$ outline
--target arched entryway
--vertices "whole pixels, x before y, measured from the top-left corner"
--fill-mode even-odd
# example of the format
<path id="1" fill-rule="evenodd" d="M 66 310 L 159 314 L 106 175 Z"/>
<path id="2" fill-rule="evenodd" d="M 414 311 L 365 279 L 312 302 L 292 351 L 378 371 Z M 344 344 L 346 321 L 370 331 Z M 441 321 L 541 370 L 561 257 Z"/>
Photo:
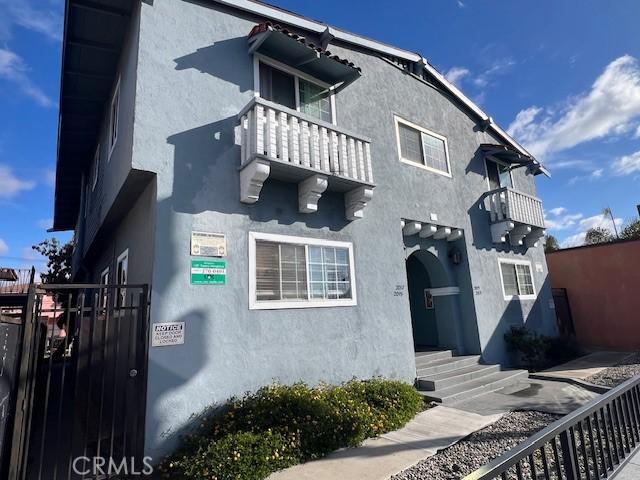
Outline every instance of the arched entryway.
<path id="1" fill-rule="evenodd" d="M 460 311 L 458 301 L 458 290 L 442 262 L 435 254 L 425 249 L 420 249 L 412 253 L 406 260 L 408 287 L 415 351 L 436 348 L 449 348 L 459 350 L 463 349 L 460 328 Z"/>

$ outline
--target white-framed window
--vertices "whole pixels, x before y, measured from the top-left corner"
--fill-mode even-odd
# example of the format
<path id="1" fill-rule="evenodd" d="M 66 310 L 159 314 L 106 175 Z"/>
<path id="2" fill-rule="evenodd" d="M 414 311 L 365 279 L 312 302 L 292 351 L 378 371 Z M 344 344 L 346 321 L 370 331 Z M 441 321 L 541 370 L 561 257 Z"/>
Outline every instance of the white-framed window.
<path id="1" fill-rule="evenodd" d="M 108 133 L 109 149 L 109 154 L 108 159 L 110 160 L 112 152 L 115 146 L 117 139 L 118 134 L 119 118 L 119 110 L 120 88 L 120 79 L 118 79 L 113 95 L 110 105 L 109 120 L 109 129 Z"/>
<path id="2" fill-rule="evenodd" d="M 96 186 L 98 182 L 99 175 L 100 161 L 100 145 L 99 143 L 94 154 L 93 163 L 92 188 L 92 191 L 95 190 Z"/>
<path id="3" fill-rule="evenodd" d="M 335 124 L 335 106 L 334 91 L 332 86 L 299 71 L 285 64 L 259 54 L 254 54 L 254 68 L 256 72 L 254 79 L 255 84 L 254 88 L 260 97 L 306 114 L 324 122 Z"/>
<path id="4" fill-rule="evenodd" d="M 515 298 L 522 299 L 536 299 L 535 287 L 532 272 L 531 263 L 527 261 L 514 260 L 508 259 L 499 259 L 498 263 L 500 271 L 502 287 L 505 300 L 510 300 Z"/>
<path id="5" fill-rule="evenodd" d="M 443 136 L 412 123 L 394 115 L 397 143 L 397 147 L 400 159 L 403 162 L 415 166 L 446 176 L 451 177 L 451 172 L 447 141 L 446 137 Z"/>
<path id="6" fill-rule="evenodd" d="M 108 266 L 100 273 L 100 285 L 108 285 L 109 283 L 110 270 Z M 108 302 L 108 298 L 107 289 L 103 288 L 100 293 L 101 305 L 102 309 L 106 307 Z"/>
<path id="7" fill-rule="evenodd" d="M 116 276 L 115 283 L 119 285 L 126 285 L 128 277 L 128 249 L 126 249 L 118 256 L 116 264 Z M 126 288 L 120 288 L 118 294 L 118 306 L 124 306 L 126 303 Z"/>
<path id="8" fill-rule="evenodd" d="M 354 271 L 353 245 L 349 242 L 341 242 L 309 238 L 249 232 L 249 309 L 270 309 L 345 306 L 357 305 Z"/>
<path id="9" fill-rule="evenodd" d="M 485 161 L 485 166 L 488 185 L 490 191 L 506 187 L 513 188 L 513 181 L 511 169 L 506 163 L 488 158 Z"/>

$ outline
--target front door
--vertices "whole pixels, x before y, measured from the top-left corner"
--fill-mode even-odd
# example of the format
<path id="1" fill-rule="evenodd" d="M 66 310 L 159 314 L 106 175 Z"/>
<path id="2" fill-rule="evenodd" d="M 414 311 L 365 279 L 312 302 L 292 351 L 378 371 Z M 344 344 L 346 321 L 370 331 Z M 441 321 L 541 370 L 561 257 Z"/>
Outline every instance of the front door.
<path id="1" fill-rule="evenodd" d="M 414 342 L 417 351 L 423 348 L 428 348 L 438 346 L 438 332 L 433 298 L 429 294 L 429 290 L 432 286 L 430 277 L 426 269 L 420 260 L 414 256 L 410 256 L 407 260 L 407 265 L 408 287 L 414 340 Z"/>

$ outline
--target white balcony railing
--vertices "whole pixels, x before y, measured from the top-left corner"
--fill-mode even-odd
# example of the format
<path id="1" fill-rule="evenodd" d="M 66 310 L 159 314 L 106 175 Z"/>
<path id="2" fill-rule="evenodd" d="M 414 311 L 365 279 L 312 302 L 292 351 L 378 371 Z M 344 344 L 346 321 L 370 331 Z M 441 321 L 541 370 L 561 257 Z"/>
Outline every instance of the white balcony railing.
<path id="1" fill-rule="evenodd" d="M 506 241 L 506 235 L 509 234 L 511 245 L 520 245 L 535 246 L 539 238 L 544 235 L 544 220 L 541 200 L 536 197 L 520 192 L 511 188 L 506 187 L 488 192 L 489 207 L 491 222 L 492 235 L 494 243 L 501 243 Z"/>
<path id="2" fill-rule="evenodd" d="M 241 202 L 254 204 L 258 199 L 263 183 L 269 177 L 295 182 L 299 184 L 300 210 L 303 214 L 317 211 L 317 201 L 325 190 L 344 192 L 348 219 L 362 218 L 362 209 L 371 198 L 374 187 L 369 139 L 297 111 L 256 97 L 238 115 L 240 122 L 241 168 Z"/>

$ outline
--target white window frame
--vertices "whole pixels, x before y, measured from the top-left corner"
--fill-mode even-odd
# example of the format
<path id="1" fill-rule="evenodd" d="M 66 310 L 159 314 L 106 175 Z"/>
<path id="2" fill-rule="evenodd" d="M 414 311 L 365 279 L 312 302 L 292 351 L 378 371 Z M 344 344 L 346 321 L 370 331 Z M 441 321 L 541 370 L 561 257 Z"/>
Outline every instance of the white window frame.
<path id="1" fill-rule="evenodd" d="M 109 283 L 109 281 L 110 269 L 108 265 L 100 274 L 100 284 L 103 285 L 108 285 Z M 104 283 L 103 280 L 106 276 L 106 280 Z"/>
<path id="2" fill-rule="evenodd" d="M 109 148 L 108 161 L 110 161 L 112 153 L 117 142 L 119 126 L 120 124 L 119 120 L 120 92 L 120 78 L 119 76 L 110 102 L 109 119 L 108 140 Z M 114 111 L 115 113 L 115 127 L 114 124 Z M 115 103 L 115 109 L 113 108 Z"/>
<path id="3" fill-rule="evenodd" d="M 492 191 L 489 176 L 488 174 L 487 161 L 490 161 L 507 167 L 511 166 L 507 163 L 499 160 L 492 157 L 490 158 L 484 158 L 485 175 L 488 191 Z M 511 188 L 515 189 L 516 188 L 513 175 L 513 170 L 509 167 L 509 173 L 511 181 Z M 499 188 L 504 188 L 503 186 Z"/>
<path id="4" fill-rule="evenodd" d="M 517 299 L 522 300 L 533 300 L 537 298 L 537 292 L 534 275 L 534 271 L 530 261 L 502 258 L 498 258 L 498 271 L 500 279 L 503 296 L 506 301 Z M 503 264 L 518 265 L 524 265 L 528 266 L 531 278 L 532 286 L 534 293 L 525 295 L 521 294 L 515 295 L 507 295 L 505 289 L 501 265 Z M 519 292 L 520 290 L 520 286 L 518 282 L 517 269 L 516 270 L 516 282 Z"/>
<path id="5" fill-rule="evenodd" d="M 260 70 L 259 66 L 260 62 L 264 63 L 272 67 L 280 70 L 293 76 L 294 80 L 296 111 L 301 112 L 300 104 L 299 78 L 307 81 L 329 90 L 329 94 L 331 113 L 331 124 L 336 125 L 335 87 L 329 84 L 296 69 L 288 65 L 266 56 L 259 53 L 254 53 L 253 57 L 254 71 L 254 96 L 260 97 Z M 316 119 L 320 122 L 324 121 L 320 119 Z"/>
<path id="6" fill-rule="evenodd" d="M 349 242 L 326 240 L 322 239 L 255 232 L 249 232 L 249 310 L 328 307 L 353 306 L 357 305 L 357 299 L 354 263 L 353 244 Z M 281 243 L 287 243 L 305 246 L 307 265 L 307 286 L 309 285 L 308 246 L 321 246 L 343 248 L 348 249 L 351 289 L 351 298 L 345 299 L 326 299 L 290 300 L 278 300 L 258 301 L 256 293 L 257 288 L 256 269 L 256 243 L 259 240 Z"/>
<path id="7" fill-rule="evenodd" d="M 128 284 L 128 279 L 129 251 L 127 247 L 117 258 L 115 272 L 115 284 L 122 285 Z M 117 305 L 118 307 L 126 305 L 126 288 L 119 288 L 118 291 L 118 297 L 119 301 Z M 122 269 L 126 272 L 125 275 L 125 280 L 123 284 L 118 277 L 120 266 L 124 259 L 126 259 L 126 268 Z"/>
<path id="8" fill-rule="evenodd" d="M 109 283 L 110 269 L 108 265 L 100 274 L 100 278 L 99 281 L 100 285 L 108 285 Z M 104 308 L 107 306 L 108 297 L 107 299 L 107 288 L 102 288 L 100 293 L 101 303 L 101 307 Z"/>
<path id="9" fill-rule="evenodd" d="M 92 190 L 93 191 L 94 191 L 97 185 L 99 176 L 100 156 L 100 145 L 99 143 L 94 154 L 93 165 Z"/>
<path id="10" fill-rule="evenodd" d="M 452 178 L 451 166 L 448 148 L 448 142 L 446 137 L 411 122 L 397 115 L 394 115 L 394 120 L 396 140 L 398 155 L 399 160 L 403 163 L 419 168 L 450 178 Z M 408 159 L 403 158 L 401 149 L 399 125 L 403 124 L 420 132 L 440 140 L 444 142 L 445 156 L 447 164 L 448 172 L 430 167 L 425 164 L 420 164 Z M 423 153 L 423 162 L 424 160 L 424 150 Z"/>

